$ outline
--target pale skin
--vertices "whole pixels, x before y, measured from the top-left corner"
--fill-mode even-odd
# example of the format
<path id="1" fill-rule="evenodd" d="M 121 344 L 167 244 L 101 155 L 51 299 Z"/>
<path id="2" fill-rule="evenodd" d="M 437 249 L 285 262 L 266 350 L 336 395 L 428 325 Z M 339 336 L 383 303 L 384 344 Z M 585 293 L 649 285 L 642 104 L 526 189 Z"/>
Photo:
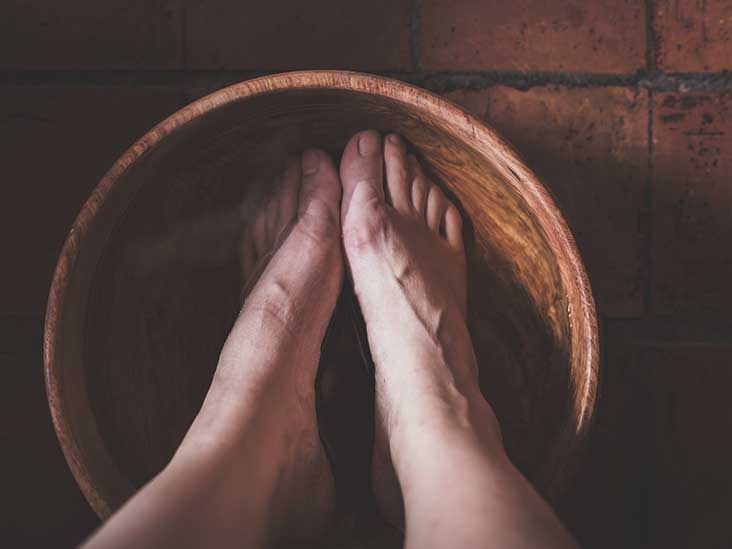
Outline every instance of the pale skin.
<path id="1" fill-rule="evenodd" d="M 262 547 L 316 541 L 329 527 L 335 511 L 334 479 L 317 431 L 314 384 L 321 344 L 345 275 L 350 277 L 364 317 L 375 368 L 377 432 L 371 481 L 383 516 L 395 524 L 404 524 L 406 548 L 575 547 L 575 543 L 548 506 L 513 465 L 504 451 L 498 421 L 478 388 L 476 360 L 466 323 L 466 264 L 460 212 L 426 176 L 399 136 L 366 131 L 354 135 L 344 150 L 339 171 L 324 151 L 308 150 L 283 173 L 279 190 L 243 240 L 242 269 L 258 277 L 222 350 L 216 373 L 202 408 L 169 465 L 133 497 L 87 541 L 87 547 Z"/>

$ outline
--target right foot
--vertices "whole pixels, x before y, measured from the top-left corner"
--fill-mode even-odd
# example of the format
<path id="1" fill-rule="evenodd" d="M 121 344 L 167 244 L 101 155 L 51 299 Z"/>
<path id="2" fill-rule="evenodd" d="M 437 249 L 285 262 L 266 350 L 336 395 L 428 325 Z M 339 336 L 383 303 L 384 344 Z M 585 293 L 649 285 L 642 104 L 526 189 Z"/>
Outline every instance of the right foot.
<path id="1" fill-rule="evenodd" d="M 425 437 L 421 443 L 413 439 L 412 433 L 425 433 L 431 426 L 473 423 L 476 414 L 499 436 L 492 412 L 479 393 L 476 362 L 466 322 L 466 264 L 460 212 L 426 176 L 415 158 L 407 153 L 403 140 L 392 133 L 382 143 L 381 135 L 374 131 L 364 131 L 354 136 L 344 150 L 340 171 L 343 188 L 342 226 L 346 258 L 356 294 L 366 322 L 369 344 L 374 361 L 376 384 L 376 432 L 372 471 L 374 492 L 381 512 L 392 524 L 403 524 L 403 506 L 392 463 L 411 461 L 419 444 L 422 451 L 429 451 L 429 444 L 443 436 Z"/>

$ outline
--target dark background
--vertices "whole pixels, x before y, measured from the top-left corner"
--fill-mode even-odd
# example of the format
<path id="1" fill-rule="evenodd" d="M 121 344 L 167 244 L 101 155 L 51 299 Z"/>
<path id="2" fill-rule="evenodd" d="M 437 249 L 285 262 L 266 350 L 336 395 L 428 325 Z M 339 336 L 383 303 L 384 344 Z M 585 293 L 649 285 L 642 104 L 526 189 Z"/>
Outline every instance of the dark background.
<path id="1" fill-rule="evenodd" d="M 462 104 L 508 137 L 555 195 L 575 235 L 589 273 L 601 316 L 603 354 L 601 403 L 586 462 L 558 512 L 586 547 L 732 547 L 732 475 L 729 469 L 732 440 L 732 108 L 732 3 L 725 0 L 511 0 L 316 0 L 304 1 L 69 0 L 64 2 L 5 0 L 0 5 L 0 273 L 0 544 L 67 546 L 79 541 L 98 524 L 66 468 L 47 412 L 42 373 L 42 320 L 53 267 L 68 228 L 94 185 L 125 148 L 161 119 L 202 94 L 252 76 L 298 68 L 346 68 L 389 75 L 421 85 Z"/>

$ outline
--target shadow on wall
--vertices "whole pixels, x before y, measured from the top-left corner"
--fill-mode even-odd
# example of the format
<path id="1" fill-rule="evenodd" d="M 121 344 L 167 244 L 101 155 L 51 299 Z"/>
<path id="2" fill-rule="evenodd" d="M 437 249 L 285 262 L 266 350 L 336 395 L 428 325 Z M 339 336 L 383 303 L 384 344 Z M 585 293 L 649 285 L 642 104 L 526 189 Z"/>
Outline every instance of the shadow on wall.
<path id="1" fill-rule="evenodd" d="M 485 90 L 454 92 L 450 97 L 475 112 L 513 142 L 555 197 L 573 231 L 589 273 L 598 304 L 607 321 L 603 335 L 602 388 L 595 431 L 578 477 L 559 510 L 562 516 L 586 547 L 669 547 L 730 546 L 732 535 L 727 519 L 732 499 L 728 460 L 732 447 L 732 415 L 725 404 L 732 379 L 729 310 L 732 302 L 728 281 L 732 278 L 732 251 L 722 244 L 732 241 L 732 191 L 728 179 L 732 155 L 726 136 L 732 129 L 732 98 L 717 94 L 656 94 L 653 99 L 653 179 L 649 179 L 647 92 L 620 88 L 581 88 L 541 87 L 523 91 L 499 86 Z M 612 318 L 643 319 L 619 324 Z M 633 330 L 636 323 L 646 327 L 642 334 Z"/>

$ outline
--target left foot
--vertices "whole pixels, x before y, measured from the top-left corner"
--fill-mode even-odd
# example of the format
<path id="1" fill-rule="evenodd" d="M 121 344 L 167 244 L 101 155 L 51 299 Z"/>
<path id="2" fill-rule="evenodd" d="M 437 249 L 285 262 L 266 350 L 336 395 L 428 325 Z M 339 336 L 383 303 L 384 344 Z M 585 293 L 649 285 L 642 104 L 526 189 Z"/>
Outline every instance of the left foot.
<path id="1" fill-rule="evenodd" d="M 181 447 L 213 447 L 241 463 L 241 451 L 256 445 L 261 463 L 248 463 L 246 467 L 260 467 L 260 477 L 271 476 L 274 491 L 266 502 L 269 518 L 269 541 L 286 544 L 295 541 L 315 541 L 330 523 L 335 510 L 335 492 L 331 469 L 319 437 L 315 405 L 315 378 L 319 361 L 321 344 L 341 287 L 343 269 L 341 251 L 339 213 L 340 186 L 335 166 L 323 151 L 309 150 L 303 154 L 302 161 L 287 168 L 277 193 L 243 236 L 241 259 L 245 279 L 254 280 L 240 314 L 224 346 L 212 384 L 200 413 Z M 243 486 L 244 495 L 253 487 Z"/>

